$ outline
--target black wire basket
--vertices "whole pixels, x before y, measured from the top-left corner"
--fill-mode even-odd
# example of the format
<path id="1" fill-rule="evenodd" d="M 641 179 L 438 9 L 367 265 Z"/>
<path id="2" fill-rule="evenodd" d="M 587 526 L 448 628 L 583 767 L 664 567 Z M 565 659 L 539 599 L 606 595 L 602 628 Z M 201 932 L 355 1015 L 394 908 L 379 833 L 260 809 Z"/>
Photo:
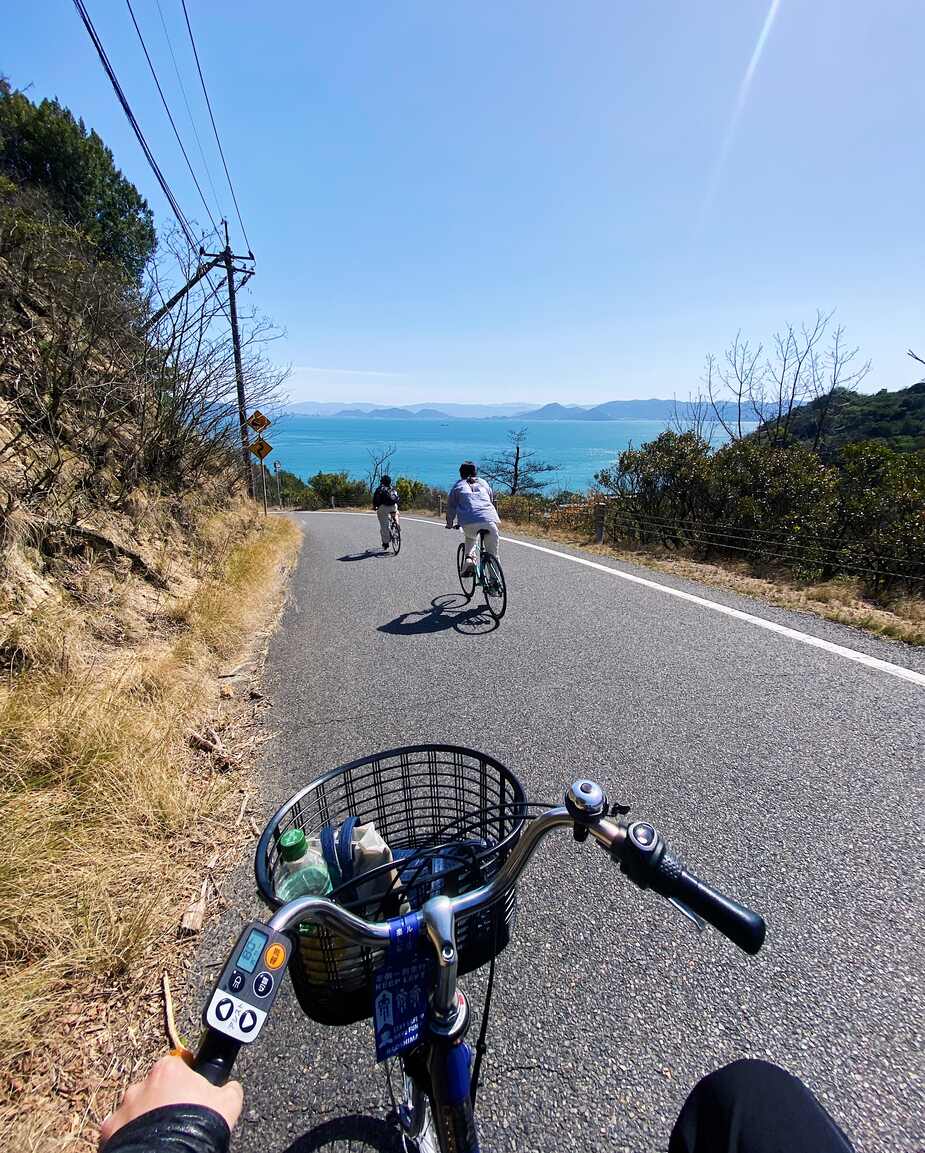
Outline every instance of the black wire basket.
<path id="1" fill-rule="evenodd" d="M 393 862 L 335 887 L 330 897 L 366 920 L 377 921 L 417 908 L 438 891 L 455 896 L 491 881 L 520 836 L 527 806 L 521 782 L 503 765 L 485 754 L 457 746 L 427 744 L 403 747 L 369 756 L 329 771 L 302 789 L 278 810 L 261 835 L 255 862 L 256 881 L 264 901 L 275 910 L 283 903 L 275 894 L 280 838 L 288 829 L 301 828 L 309 840 L 356 817 L 361 824 L 372 822 L 393 853 Z M 288 967 L 299 1003 L 306 1014 L 322 1024 L 348 1024 L 372 1015 L 373 976 L 384 960 L 384 949 L 354 945 L 333 931 L 314 925 L 299 925 L 293 933 L 296 944 Z M 515 887 L 489 909 L 458 917 L 456 929 L 461 974 L 489 963 L 510 941 L 516 906 Z M 369 898 L 370 880 L 379 871 L 388 877 Z"/>

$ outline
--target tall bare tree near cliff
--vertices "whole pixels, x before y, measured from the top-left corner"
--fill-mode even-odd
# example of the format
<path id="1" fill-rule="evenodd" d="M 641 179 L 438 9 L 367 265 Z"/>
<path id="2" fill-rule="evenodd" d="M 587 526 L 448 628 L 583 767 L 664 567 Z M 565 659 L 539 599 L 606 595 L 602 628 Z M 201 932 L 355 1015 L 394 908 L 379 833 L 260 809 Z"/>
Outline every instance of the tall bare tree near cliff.
<path id="1" fill-rule="evenodd" d="M 752 346 L 739 332 L 721 357 L 710 354 L 707 358 L 703 384 L 717 421 L 732 440 L 747 436 L 746 424 L 758 424 L 757 435 L 774 445 L 782 443 L 790 436 L 796 409 L 815 401 L 816 422 L 813 448 L 821 449 L 838 409 L 838 397 L 858 387 L 870 370 L 870 362 L 857 363 L 858 348 L 846 347 L 843 327 L 839 326 L 829 333 L 832 314 L 817 310 L 814 320 L 799 327 L 788 325 L 774 334 L 769 354 L 765 355 L 763 345 Z"/>
<path id="2" fill-rule="evenodd" d="M 507 495 L 527 495 L 539 493 L 544 487 L 546 482 L 541 477 L 558 471 L 559 466 L 538 460 L 535 452 L 523 448 L 528 433 L 526 427 L 516 430 L 509 430 L 507 434 L 512 448 L 488 458 L 482 462 L 480 471 L 493 485 L 502 487 Z"/>

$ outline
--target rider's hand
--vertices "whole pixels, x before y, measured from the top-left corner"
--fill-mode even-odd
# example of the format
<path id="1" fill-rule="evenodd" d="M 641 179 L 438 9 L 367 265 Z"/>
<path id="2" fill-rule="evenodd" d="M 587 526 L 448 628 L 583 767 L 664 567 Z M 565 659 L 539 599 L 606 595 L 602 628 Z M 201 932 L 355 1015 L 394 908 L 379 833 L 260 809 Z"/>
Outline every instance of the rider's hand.
<path id="1" fill-rule="evenodd" d="M 227 1122 L 229 1129 L 233 1129 L 239 1118 L 243 1104 L 243 1091 L 240 1082 L 231 1081 L 222 1087 L 216 1087 L 194 1071 L 180 1057 L 168 1056 L 156 1062 L 144 1080 L 129 1087 L 116 1111 L 103 1122 L 100 1131 L 100 1147 L 118 1130 L 141 1115 L 163 1106 L 185 1104 L 205 1106 L 220 1114 Z"/>

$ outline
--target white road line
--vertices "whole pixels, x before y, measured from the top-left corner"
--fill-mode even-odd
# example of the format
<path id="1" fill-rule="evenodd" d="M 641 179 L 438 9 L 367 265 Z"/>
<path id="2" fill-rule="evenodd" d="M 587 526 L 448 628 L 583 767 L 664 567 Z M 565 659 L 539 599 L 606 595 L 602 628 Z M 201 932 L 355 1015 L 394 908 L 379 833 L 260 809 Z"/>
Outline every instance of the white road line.
<path id="1" fill-rule="evenodd" d="M 544 546 L 505 536 L 500 538 L 506 543 L 540 552 L 605 573 L 609 575 L 697 605 L 857 663 L 920 686 L 925 686 L 925 674 L 904 667 L 834 643 L 688 592 L 581 557 Z M 405 516 L 401 519 L 443 528 L 441 522 L 429 519 Z M 343 511 L 339 515 L 354 515 L 373 517 L 373 513 L 351 512 Z M 327 515 L 327 511 L 320 511 L 315 515 Z M 337 513 L 341 510 L 329 510 Z"/>

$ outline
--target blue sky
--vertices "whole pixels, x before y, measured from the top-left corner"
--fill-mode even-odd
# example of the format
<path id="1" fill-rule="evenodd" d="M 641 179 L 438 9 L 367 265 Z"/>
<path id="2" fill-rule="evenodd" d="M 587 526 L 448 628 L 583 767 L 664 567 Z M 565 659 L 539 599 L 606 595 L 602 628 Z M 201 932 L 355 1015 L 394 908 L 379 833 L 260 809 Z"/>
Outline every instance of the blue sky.
<path id="1" fill-rule="evenodd" d="M 864 389 L 904 387 L 918 377 L 904 350 L 925 347 L 922 282 L 925 89 L 921 83 L 925 9 L 919 0 L 730 0 L 719 2 L 580 0 L 352 3 L 187 0 L 226 153 L 258 268 L 251 299 L 287 330 L 274 355 L 295 366 L 289 387 L 295 400 L 596 402 L 621 397 L 685 395 L 696 387 L 706 352 L 719 352 L 739 328 L 757 338 L 831 307 L 874 367 Z M 34 98 L 55 94 L 109 142 L 122 169 L 145 193 L 163 224 L 169 215 L 71 3 L 41 0 L 6 11 L 0 69 Z M 125 6 L 116 0 L 87 0 L 87 6 L 158 159 L 188 215 L 206 219 L 153 87 Z M 209 132 L 177 0 L 160 0 L 224 212 L 233 210 Z M 132 1 L 201 183 L 206 186 L 154 0 Z"/>

